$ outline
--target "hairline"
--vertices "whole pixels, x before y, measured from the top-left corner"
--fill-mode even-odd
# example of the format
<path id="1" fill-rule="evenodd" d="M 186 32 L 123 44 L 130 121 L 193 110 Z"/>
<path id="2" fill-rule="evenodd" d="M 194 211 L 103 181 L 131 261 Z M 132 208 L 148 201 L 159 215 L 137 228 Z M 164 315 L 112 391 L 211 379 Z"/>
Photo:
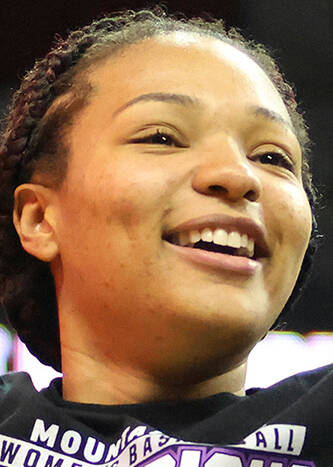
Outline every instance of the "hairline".
<path id="1" fill-rule="evenodd" d="M 91 70 L 91 66 L 97 64 L 97 67 L 102 67 L 105 61 L 114 57 L 133 45 L 162 36 L 170 35 L 178 32 L 207 37 L 223 42 L 243 53 L 257 65 L 263 71 L 274 87 L 280 96 L 291 120 L 291 125 L 293 129 L 301 148 L 302 156 L 302 176 L 304 167 L 303 163 L 306 157 L 306 148 L 301 133 L 303 129 L 299 129 L 292 109 L 288 107 L 275 83 L 263 67 L 246 49 L 241 47 L 241 44 L 234 43 L 229 37 L 225 37 L 214 31 L 200 31 L 188 29 L 182 29 L 180 26 L 179 29 L 171 30 L 163 30 L 157 31 L 134 40 L 128 40 L 119 45 L 111 40 L 98 44 L 98 49 L 80 59 L 73 71 L 74 71 L 71 81 L 71 89 L 61 94 L 51 103 L 42 120 L 42 124 L 51 119 L 63 116 L 66 122 L 70 126 L 74 123 L 73 119 L 89 105 L 90 99 L 98 91 L 98 84 L 91 79 L 93 73 L 97 71 L 95 67 Z M 70 157 L 69 128 L 62 123 L 56 132 L 61 140 L 60 144 L 62 148 L 66 153 L 65 157 L 67 165 Z M 60 188 L 66 177 L 67 173 L 67 167 L 62 176 L 55 183 L 55 188 Z M 64 109 L 63 105 L 63 101 L 68 104 Z M 37 171 L 38 172 L 39 163 L 37 162 Z M 41 172 L 46 175 L 45 171 Z M 294 112 L 298 115 L 298 111 Z"/>

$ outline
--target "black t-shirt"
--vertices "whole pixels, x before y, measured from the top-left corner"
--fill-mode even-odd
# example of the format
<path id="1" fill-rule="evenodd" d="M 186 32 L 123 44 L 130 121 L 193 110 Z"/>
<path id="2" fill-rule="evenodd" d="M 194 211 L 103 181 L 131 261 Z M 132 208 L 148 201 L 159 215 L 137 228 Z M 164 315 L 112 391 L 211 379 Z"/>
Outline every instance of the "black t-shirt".
<path id="1" fill-rule="evenodd" d="M 282 467 L 333 467 L 333 364 L 317 370 L 293 376 L 267 389 L 248 391 L 247 395 L 241 397 L 228 393 L 222 393 L 203 399 L 183 401 L 110 406 L 74 403 L 63 400 L 61 396 L 61 379 L 54 380 L 48 388 L 39 392 L 35 390 L 28 375 L 24 373 L 8 374 L 0 378 L 0 466 L 49 467 L 85 467 L 95 465 L 110 467 Z"/>

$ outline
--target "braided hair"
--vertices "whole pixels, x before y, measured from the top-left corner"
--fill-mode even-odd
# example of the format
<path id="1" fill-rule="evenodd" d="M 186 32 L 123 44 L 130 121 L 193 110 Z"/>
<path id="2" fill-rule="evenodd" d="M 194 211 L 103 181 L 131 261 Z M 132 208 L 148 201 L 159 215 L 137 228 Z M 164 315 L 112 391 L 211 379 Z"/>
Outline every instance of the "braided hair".
<path id="1" fill-rule="evenodd" d="M 314 213 L 317 196 L 312 181 L 308 160 L 310 143 L 302 114 L 298 111 L 295 96 L 291 86 L 286 82 L 274 61 L 262 45 L 245 39 L 235 28 L 227 29 L 221 19 L 186 18 L 167 14 L 163 8 L 156 7 L 149 10 L 134 11 L 128 10 L 109 17 L 104 16 L 85 27 L 71 32 L 65 40 L 57 36 L 53 47 L 46 57 L 36 62 L 33 69 L 25 74 L 20 87 L 13 96 L 9 111 L 1 132 L 0 165 L 0 294 L 1 302 L 20 338 L 43 363 L 51 365 L 57 370 L 61 369 L 59 329 L 55 288 L 49 264 L 41 261 L 25 252 L 22 247 L 12 221 L 13 195 L 17 186 L 30 181 L 33 174 L 37 171 L 47 176 L 54 188 L 59 188 L 66 176 L 68 153 L 64 135 L 72 123 L 76 113 L 88 103 L 91 88 L 88 79 L 90 66 L 129 45 L 154 36 L 176 31 L 185 31 L 216 38 L 228 43 L 247 54 L 265 71 L 279 92 L 289 113 L 303 151 L 303 182 L 313 214 L 313 229 L 311 238 L 296 285 L 284 309 L 284 314 L 298 298 L 308 276 L 317 244 L 317 233 Z"/>

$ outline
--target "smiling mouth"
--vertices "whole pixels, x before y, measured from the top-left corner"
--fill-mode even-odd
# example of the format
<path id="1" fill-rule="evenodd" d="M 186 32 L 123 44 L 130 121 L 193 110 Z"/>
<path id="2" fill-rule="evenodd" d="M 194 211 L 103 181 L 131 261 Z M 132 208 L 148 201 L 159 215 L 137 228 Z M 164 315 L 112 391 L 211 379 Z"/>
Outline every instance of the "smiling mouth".
<path id="1" fill-rule="evenodd" d="M 209 252 L 217 253 L 234 256 L 239 256 L 249 258 L 256 260 L 258 253 L 254 240 L 248 237 L 248 235 L 233 231 L 229 232 L 220 228 L 213 230 L 207 228 L 200 231 L 194 231 L 175 233 L 164 236 L 164 240 L 172 244 L 186 248 L 190 248 L 202 250 Z"/>
<path id="2" fill-rule="evenodd" d="M 199 241 L 192 246 L 192 248 L 194 248 L 212 252 L 226 254 L 234 256 L 241 256 L 250 257 L 254 260 L 254 255 L 250 256 L 248 251 L 247 249 L 243 247 L 237 248 L 225 245 L 218 245 L 212 242 L 210 243 L 202 241 Z M 189 244 L 187 247 L 191 247 Z"/>

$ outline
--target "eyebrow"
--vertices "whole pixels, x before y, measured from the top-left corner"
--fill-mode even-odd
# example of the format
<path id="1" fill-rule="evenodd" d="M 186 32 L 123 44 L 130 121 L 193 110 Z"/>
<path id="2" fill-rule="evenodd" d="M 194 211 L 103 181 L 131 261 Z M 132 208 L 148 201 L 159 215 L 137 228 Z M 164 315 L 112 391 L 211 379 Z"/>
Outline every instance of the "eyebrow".
<path id="1" fill-rule="evenodd" d="M 194 97 L 184 94 L 178 94 L 170 93 L 158 92 L 156 93 L 149 93 L 138 96 L 124 104 L 120 107 L 113 113 L 113 117 L 114 117 L 129 107 L 134 105 L 140 102 L 146 102 L 150 101 L 161 102 L 174 103 L 179 104 L 185 106 L 197 106 L 197 107 L 201 106 L 200 100 Z"/>
<path id="2" fill-rule="evenodd" d="M 251 113 L 258 117 L 264 117 L 264 118 L 283 125 L 293 132 L 297 137 L 296 132 L 292 124 L 278 113 L 265 107 L 259 107 L 261 106 L 257 107 L 251 107 L 250 112 Z"/>
<path id="3" fill-rule="evenodd" d="M 163 102 L 182 105 L 186 107 L 203 107 L 202 101 L 196 97 L 185 94 L 171 93 L 157 92 L 155 93 L 148 93 L 140 95 L 127 102 L 117 109 L 113 114 L 113 118 L 126 109 L 138 103 L 151 101 L 158 102 Z M 297 136 L 294 128 L 292 124 L 278 113 L 265 107 L 257 106 L 251 106 L 249 109 L 249 113 L 257 117 L 262 117 L 266 119 L 282 125 L 286 127 L 290 130 Z"/>

